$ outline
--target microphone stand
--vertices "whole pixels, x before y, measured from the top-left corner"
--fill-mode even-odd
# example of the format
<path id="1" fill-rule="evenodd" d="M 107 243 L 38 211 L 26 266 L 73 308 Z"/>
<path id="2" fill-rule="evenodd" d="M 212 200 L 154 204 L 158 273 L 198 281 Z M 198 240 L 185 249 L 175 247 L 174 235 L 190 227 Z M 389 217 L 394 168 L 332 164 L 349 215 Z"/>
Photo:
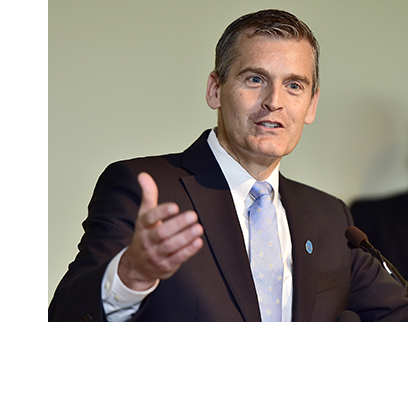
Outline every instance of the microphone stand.
<path id="1" fill-rule="evenodd" d="M 361 247 L 365 250 L 370 253 L 376 258 L 380 261 L 386 271 L 392 276 L 408 291 L 408 283 L 401 275 L 392 263 L 383 256 L 380 251 L 375 248 L 371 243 L 364 239 L 361 243 Z"/>

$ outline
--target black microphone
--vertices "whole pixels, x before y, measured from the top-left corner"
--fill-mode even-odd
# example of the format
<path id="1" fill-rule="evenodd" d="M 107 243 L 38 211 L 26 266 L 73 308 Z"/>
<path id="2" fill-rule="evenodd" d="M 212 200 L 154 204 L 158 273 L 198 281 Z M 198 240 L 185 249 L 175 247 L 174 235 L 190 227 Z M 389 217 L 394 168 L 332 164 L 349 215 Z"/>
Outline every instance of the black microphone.
<path id="1" fill-rule="evenodd" d="M 349 310 L 344 310 L 346 311 L 341 312 L 336 319 L 335 322 L 361 322 L 361 321 L 360 317 L 356 313 Z"/>
<path id="2" fill-rule="evenodd" d="M 386 271 L 392 276 L 408 291 L 408 283 L 401 275 L 395 267 L 382 255 L 380 251 L 375 248 L 368 240 L 368 238 L 365 233 L 355 226 L 350 226 L 345 230 L 345 235 L 351 245 L 356 248 L 361 248 L 371 254 L 380 261 Z"/>

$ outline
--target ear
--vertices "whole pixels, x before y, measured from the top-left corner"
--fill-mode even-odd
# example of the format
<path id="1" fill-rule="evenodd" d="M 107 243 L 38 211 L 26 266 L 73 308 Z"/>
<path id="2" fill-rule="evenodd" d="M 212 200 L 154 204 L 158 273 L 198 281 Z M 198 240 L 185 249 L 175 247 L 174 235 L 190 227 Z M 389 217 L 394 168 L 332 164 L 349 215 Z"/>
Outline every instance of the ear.
<path id="1" fill-rule="evenodd" d="M 212 109 L 217 109 L 221 106 L 220 101 L 220 86 L 218 74 L 213 71 L 214 72 L 211 72 L 208 78 L 207 85 L 206 99 L 208 106 Z"/>
<path id="2" fill-rule="evenodd" d="M 309 125 L 310 124 L 314 121 L 316 115 L 318 102 L 319 97 L 320 93 L 320 88 L 318 88 L 312 98 L 307 112 L 305 118 L 305 124 Z"/>

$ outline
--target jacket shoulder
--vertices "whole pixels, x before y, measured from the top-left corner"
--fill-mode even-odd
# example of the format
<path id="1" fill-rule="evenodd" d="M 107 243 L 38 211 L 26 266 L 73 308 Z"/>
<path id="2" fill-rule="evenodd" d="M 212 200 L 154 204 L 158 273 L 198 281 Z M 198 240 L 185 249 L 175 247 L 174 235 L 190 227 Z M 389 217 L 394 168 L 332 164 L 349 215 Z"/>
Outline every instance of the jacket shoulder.
<path id="1" fill-rule="evenodd" d="M 334 205 L 339 205 L 346 206 L 342 200 L 328 193 L 316 188 L 297 181 L 292 180 L 287 178 L 280 174 L 280 189 L 283 193 L 288 192 L 295 194 L 300 198 L 304 200 L 322 201 L 324 203 L 331 203 Z"/>

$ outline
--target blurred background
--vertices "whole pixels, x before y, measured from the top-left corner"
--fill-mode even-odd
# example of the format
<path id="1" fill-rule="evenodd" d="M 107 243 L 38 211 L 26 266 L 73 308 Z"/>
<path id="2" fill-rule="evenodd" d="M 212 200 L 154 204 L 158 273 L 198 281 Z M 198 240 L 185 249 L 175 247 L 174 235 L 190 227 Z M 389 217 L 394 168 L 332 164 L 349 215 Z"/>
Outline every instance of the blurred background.
<path id="1" fill-rule="evenodd" d="M 321 45 L 321 93 L 317 117 L 312 125 L 305 127 L 302 139 L 293 153 L 282 160 L 281 170 L 284 175 L 337 196 L 349 204 L 360 198 L 379 198 L 397 194 L 408 189 L 408 27 L 406 23 L 408 4 L 407 0 L 342 0 L 277 0 L 273 1 L 215 0 L 71 0 L 67 2 L 49 0 L 49 302 L 59 281 L 76 255 L 78 243 L 83 233 L 81 225 L 87 214 L 87 206 L 98 176 L 110 162 L 127 158 L 183 151 L 206 129 L 216 125 L 216 113 L 207 107 L 205 100 L 206 83 L 209 72 L 213 69 L 215 44 L 228 24 L 241 15 L 266 8 L 280 8 L 293 13 L 306 22 L 315 34 Z"/>

